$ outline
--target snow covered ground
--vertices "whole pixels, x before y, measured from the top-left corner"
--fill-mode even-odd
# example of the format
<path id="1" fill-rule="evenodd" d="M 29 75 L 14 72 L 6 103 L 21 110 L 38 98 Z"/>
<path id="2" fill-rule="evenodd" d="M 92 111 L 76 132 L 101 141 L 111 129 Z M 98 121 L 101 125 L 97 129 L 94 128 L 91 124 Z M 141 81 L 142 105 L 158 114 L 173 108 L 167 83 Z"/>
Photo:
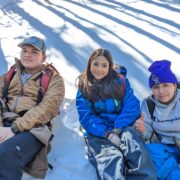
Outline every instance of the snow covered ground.
<path id="1" fill-rule="evenodd" d="M 5 73 L 14 62 L 14 57 L 19 57 L 20 50 L 17 46 L 25 37 L 35 35 L 39 36 L 45 39 L 48 51 L 47 61 L 53 63 L 59 71 L 65 80 L 66 92 L 64 103 L 61 108 L 61 113 L 54 121 L 54 130 L 55 136 L 53 140 L 53 148 L 49 155 L 49 162 L 54 166 L 53 170 L 49 170 L 45 179 L 50 180 L 96 180 L 95 172 L 91 165 L 88 163 L 85 152 L 85 147 L 83 139 L 78 129 L 79 126 L 77 113 L 75 107 L 75 97 L 76 93 L 75 80 L 78 75 L 85 69 L 90 54 L 97 48 L 101 47 L 109 49 L 112 53 L 115 62 L 125 66 L 128 70 L 128 77 L 137 97 L 141 100 L 150 93 L 148 86 L 148 78 L 149 74 L 147 70 L 148 66 L 155 60 L 168 59 L 172 61 L 172 68 L 180 79 L 180 14 L 180 0 L 79 0 L 50 0 L 51 4 L 45 4 L 43 0 L 0 0 L 0 74 Z M 34 180 L 36 179 L 24 174 L 23 180 Z"/>

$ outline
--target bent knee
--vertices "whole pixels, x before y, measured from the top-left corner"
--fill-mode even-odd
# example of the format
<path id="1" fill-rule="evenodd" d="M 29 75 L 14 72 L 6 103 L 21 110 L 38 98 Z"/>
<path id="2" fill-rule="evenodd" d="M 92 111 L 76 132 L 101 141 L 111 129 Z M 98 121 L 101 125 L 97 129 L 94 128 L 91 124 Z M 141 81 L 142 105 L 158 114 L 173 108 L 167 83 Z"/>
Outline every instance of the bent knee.
<path id="1" fill-rule="evenodd" d="M 19 152 L 18 146 L 14 147 L 12 147 L 4 145 L 4 143 L 3 143 L 1 144 L 0 145 L 0 162 L 1 164 L 5 164 L 6 166 L 10 166 L 8 165 L 12 166 L 14 165 L 16 166 L 18 162 L 18 150 Z"/>

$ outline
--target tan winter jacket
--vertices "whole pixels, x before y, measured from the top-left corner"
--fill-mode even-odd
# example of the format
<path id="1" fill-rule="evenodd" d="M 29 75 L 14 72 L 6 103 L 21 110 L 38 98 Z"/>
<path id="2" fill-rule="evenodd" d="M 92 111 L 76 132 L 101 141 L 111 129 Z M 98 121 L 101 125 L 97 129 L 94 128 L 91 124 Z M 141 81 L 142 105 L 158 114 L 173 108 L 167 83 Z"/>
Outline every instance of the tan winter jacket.
<path id="1" fill-rule="evenodd" d="M 48 88 L 45 95 L 40 103 L 37 106 L 37 99 L 38 91 L 40 87 L 40 78 L 43 71 L 50 66 L 50 64 L 46 64 L 36 73 L 29 79 L 25 83 L 23 86 L 20 79 L 20 75 L 23 70 L 23 68 L 19 60 L 16 59 L 17 72 L 15 74 L 9 85 L 8 100 L 7 104 L 10 110 L 11 111 L 17 113 L 17 114 L 24 111 L 28 111 L 21 117 L 18 117 L 13 123 L 17 126 L 20 131 L 29 131 L 41 141 L 45 146 L 42 150 L 43 153 L 46 154 L 46 158 L 43 154 L 38 154 L 35 160 L 35 165 L 31 164 L 28 169 L 29 174 L 39 178 L 43 178 L 48 167 L 47 164 L 47 154 L 49 143 L 50 132 L 48 132 L 46 127 L 43 125 L 49 122 L 57 115 L 59 111 L 59 107 L 63 100 L 65 92 L 64 83 L 62 78 L 58 72 L 54 71 L 54 73 L 50 80 Z M 1 77 L 0 82 L 0 97 L 2 97 L 2 91 L 4 84 L 4 79 L 5 78 Z M 41 161 L 37 160 L 40 156 Z M 40 167 L 40 170 L 36 169 Z M 1 121 L 0 124 L 1 126 Z M 44 159 L 44 164 L 43 162 Z"/>

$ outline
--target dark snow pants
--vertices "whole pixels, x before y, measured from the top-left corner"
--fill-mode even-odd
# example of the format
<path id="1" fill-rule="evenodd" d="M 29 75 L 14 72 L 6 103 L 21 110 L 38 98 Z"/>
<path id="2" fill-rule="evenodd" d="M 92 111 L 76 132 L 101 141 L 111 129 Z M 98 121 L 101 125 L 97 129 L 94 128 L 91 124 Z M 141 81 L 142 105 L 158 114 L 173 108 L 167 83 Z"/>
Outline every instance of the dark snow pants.
<path id="1" fill-rule="evenodd" d="M 21 180 L 23 169 L 28 163 L 32 161 L 36 154 L 40 151 L 43 146 L 43 144 L 39 141 L 29 132 L 23 132 L 16 135 L 2 143 L 0 143 L 0 180 Z"/>
<path id="2" fill-rule="evenodd" d="M 98 180 L 152 180 L 156 180 L 155 168 L 154 167 L 151 159 L 145 148 L 143 143 L 135 129 L 133 127 L 129 127 L 124 129 L 120 137 L 121 141 L 121 148 L 118 148 L 111 143 L 105 139 L 89 135 L 85 139 L 88 150 L 87 154 L 90 162 L 95 167 L 97 174 Z"/>

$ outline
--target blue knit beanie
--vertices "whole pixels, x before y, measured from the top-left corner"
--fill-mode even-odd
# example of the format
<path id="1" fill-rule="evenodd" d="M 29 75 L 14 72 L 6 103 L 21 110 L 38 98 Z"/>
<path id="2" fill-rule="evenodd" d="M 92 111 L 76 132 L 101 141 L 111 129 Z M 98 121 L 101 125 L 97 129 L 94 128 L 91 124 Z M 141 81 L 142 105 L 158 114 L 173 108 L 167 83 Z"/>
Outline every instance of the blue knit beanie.
<path id="1" fill-rule="evenodd" d="M 152 73 L 151 74 L 149 78 L 149 85 L 151 89 L 154 85 L 156 85 L 162 83 L 171 83 L 175 84 L 179 82 L 178 81 L 174 73 L 172 72 L 170 66 L 171 68 L 171 62 L 167 60 L 159 60 L 161 61 L 156 61 L 152 63 L 148 70 Z"/>

